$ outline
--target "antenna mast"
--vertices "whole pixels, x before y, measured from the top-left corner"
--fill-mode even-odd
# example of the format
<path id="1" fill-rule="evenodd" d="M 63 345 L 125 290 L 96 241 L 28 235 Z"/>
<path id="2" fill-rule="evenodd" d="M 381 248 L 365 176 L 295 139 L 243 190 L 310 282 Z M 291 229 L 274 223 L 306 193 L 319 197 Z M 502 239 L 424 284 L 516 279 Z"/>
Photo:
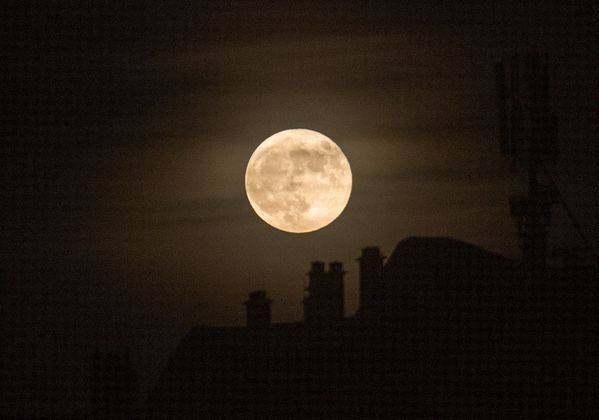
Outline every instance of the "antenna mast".
<path id="1" fill-rule="evenodd" d="M 511 215 L 516 219 L 524 264 L 533 269 L 542 270 L 546 267 L 547 253 L 547 231 L 551 221 L 551 207 L 557 203 L 558 193 L 553 183 L 542 183 L 539 178 L 540 171 L 546 160 L 556 161 L 558 154 L 556 120 L 549 107 L 547 66 L 536 53 L 522 58 L 514 55 L 508 64 L 509 80 L 503 62 L 495 66 L 498 99 L 500 140 L 501 150 L 516 164 L 528 172 L 528 196 L 514 195 L 510 197 Z"/>

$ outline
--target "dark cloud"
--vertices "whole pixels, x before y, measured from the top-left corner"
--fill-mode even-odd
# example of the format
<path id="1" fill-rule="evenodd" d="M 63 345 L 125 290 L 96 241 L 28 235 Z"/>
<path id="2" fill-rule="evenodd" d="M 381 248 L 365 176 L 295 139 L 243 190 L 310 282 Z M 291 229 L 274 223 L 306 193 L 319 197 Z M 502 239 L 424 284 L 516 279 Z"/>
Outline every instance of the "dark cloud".
<path id="1" fill-rule="evenodd" d="M 239 224 L 247 223 L 251 215 L 246 210 L 247 202 L 247 198 L 243 197 L 235 198 L 208 199 L 197 201 L 183 202 L 170 205 L 157 210 L 148 209 L 149 211 L 142 212 L 141 216 L 133 221 L 131 227 L 140 229 L 167 228 L 175 226 L 185 226 L 198 227 L 204 225 L 220 225 L 224 228 L 229 224 Z"/>

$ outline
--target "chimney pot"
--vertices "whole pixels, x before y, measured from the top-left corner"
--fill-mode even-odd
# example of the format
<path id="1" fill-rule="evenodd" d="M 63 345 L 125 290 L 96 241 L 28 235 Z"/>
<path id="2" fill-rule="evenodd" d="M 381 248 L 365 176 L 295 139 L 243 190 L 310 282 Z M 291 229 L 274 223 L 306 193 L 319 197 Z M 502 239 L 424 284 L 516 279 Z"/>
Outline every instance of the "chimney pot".
<path id="1" fill-rule="evenodd" d="M 257 290 L 249 293 L 249 298 L 245 303 L 246 309 L 247 327 L 268 327 L 271 323 L 271 306 L 272 300 L 268 298 L 265 290 Z"/>

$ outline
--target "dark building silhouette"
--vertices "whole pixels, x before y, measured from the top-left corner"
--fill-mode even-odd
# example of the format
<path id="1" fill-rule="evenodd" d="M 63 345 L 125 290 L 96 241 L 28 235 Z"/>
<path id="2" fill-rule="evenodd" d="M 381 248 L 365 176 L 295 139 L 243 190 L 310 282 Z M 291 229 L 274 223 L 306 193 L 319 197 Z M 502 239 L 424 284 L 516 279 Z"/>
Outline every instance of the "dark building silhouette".
<path id="1" fill-rule="evenodd" d="M 362 255 L 358 258 L 359 264 L 359 279 L 360 301 L 360 308 L 358 312 L 363 315 L 372 314 L 374 309 L 381 299 L 381 296 L 377 296 L 377 292 L 382 291 L 383 265 L 384 258 L 378 247 L 371 246 L 362 249 Z"/>
<path id="2" fill-rule="evenodd" d="M 318 261 L 312 263 L 311 271 L 308 273 L 309 279 L 309 284 L 305 291 L 305 295 L 303 300 L 304 310 L 304 320 L 309 323 L 324 323 L 338 321 L 344 318 L 344 274 L 342 263 L 338 262 L 331 262 L 329 265 L 329 272 L 325 271 L 325 263 Z"/>
<path id="3" fill-rule="evenodd" d="M 246 312 L 247 326 L 251 328 L 263 328 L 268 327 L 271 323 L 271 308 L 272 300 L 268 298 L 266 291 L 258 290 L 249 294 L 249 299 L 245 302 Z"/>
<path id="4" fill-rule="evenodd" d="M 327 272 L 323 262 L 312 262 L 308 294 L 304 300 L 305 322 L 276 323 L 264 328 L 197 326 L 180 343 L 148 399 L 148 418 L 340 418 L 591 418 L 597 407 L 595 390 L 598 383 L 597 272 L 589 266 L 565 269 L 550 269 L 540 274 L 513 260 L 452 238 L 407 238 L 399 243 L 385 264 L 377 247 L 364 248 L 359 259 L 361 291 L 366 291 L 356 316 L 344 319 L 342 313 L 343 268 L 340 263 L 331 263 Z M 263 303 L 266 295 L 261 292 L 250 296 Z"/>
<path id="5" fill-rule="evenodd" d="M 99 351 L 95 352 L 92 358 L 92 371 L 93 375 L 92 390 L 92 413 L 91 418 L 96 419 L 128 419 L 132 417 L 132 410 L 136 394 L 135 379 L 130 361 L 128 349 L 119 349 L 119 351 Z"/>

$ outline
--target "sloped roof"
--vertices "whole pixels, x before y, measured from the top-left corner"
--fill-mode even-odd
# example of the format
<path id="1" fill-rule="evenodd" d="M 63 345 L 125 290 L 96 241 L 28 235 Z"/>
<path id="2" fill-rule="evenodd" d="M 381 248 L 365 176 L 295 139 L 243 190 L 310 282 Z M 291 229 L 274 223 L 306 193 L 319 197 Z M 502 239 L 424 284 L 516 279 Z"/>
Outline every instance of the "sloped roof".
<path id="1" fill-rule="evenodd" d="M 500 267 L 507 268 L 513 266 L 514 262 L 508 258 L 463 241 L 448 237 L 409 237 L 399 242 L 385 265 L 385 271 L 386 275 L 400 274 L 400 272 L 412 269 L 418 266 L 443 265 L 449 268 L 454 267 L 472 267 L 483 266 L 491 264 Z"/>
<path id="2" fill-rule="evenodd" d="M 568 276 L 559 288 L 544 277 L 536 283 L 520 275 L 514 261 L 471 244 L 450 238 L 408 238 L 399 242 L 384 268 L 384 280 L 380 285 L 379 303 L 390 310 L 374 320 L 347 319 L 333 325 L 316 327 L 300 322 L 274 324 L 267 328 L 229 328 L 200 326 L 193 329 L 181 342 L 148 400 L 148 418 L 421 418 L 483 418 L 492 412 L 500 417 L 534 417 L 538 409 L 563 401 L 569 402 L 564 407 L 573 413 L 587 397 L 578 390 L 594 360 L 590 355 L 581 358 L 580 341 L 572 340 L 572 331 L 597 336 L 593 324 L 588 322 L 597 293 L 596 281 L 588 277 L 585 291 Z M 563 378 L 570 378 L 570 386 L 563 387 Z M 569 366 L 585 366 L 566 371 Z"/>
<path id="3" fill-rule="evenodd" d="M 382 312 L 393 317 L 398 316 L 410 316 L 417 312 L 432 313 L 438 316 L 460 313 L 466 316 L 477 310 L 485 310 L 491 306 L 504 305 L 512 299 L 514 289 L 521 289 L 521 278 L 518 274 L 516 264 L 513 260 L 466 242 L 446 237 L 410 237 L 399 242 L 383 268 L 383 277 L 372 313 Z"/>

